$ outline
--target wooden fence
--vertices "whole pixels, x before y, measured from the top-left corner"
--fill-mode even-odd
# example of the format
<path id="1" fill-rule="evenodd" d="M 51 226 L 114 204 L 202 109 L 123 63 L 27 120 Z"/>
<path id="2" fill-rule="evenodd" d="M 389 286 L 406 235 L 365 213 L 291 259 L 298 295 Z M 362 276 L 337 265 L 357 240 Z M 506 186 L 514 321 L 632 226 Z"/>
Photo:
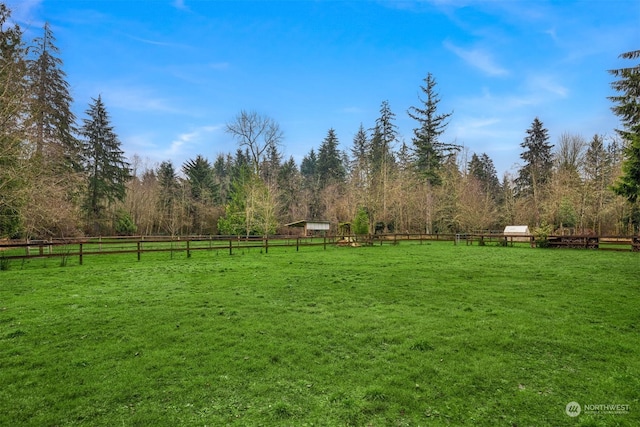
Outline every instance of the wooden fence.
<path id="1" fill-rule="evenodd" d="M 0 242 L 0 260 L 43 258 L 64 258 L 77 257 L 81 265 L 85 257 L 94 255 L 135 254 L 140 261 L 143 254 L 157 252 L 186 253 L 187 258 L 195 251 L 228 251 L 230 255 L 241 250 L 254 248 L 268 252 L 270 248 L 281 247 L 295 248 L 297 252 L 304 247 L 322 246 L 325 250 L 327 245 L 350 244 L 368 245 L 388 243 L 396 243 L 401 240 L 415 240 L 420 242 L 430 240 L 453 240 L 455 235 L 431 234 L 395 234 L 391 235 L 343 236 L 315 236 L 311 237 L 293 236 L 244 237 L 232 236 L 173 236 L 99 237 L 100 238 L 12 241 Z"/>
<path id="2" fill-rule="evenodd" d="M 122 254 L 134 254 L 140 261 L 144 253 L 160 252 L 183 253 L 189 258 L 194 251 L 227 251 L 231 255 L 242 250 L 254 248 L 268 253 L 270 248 L 283 247 L 295 248 L 296 252 L 305 247 L 322 246 L 325 250 L 328 245 L 372 245 L 397 244 L 401 241 L 453 241 L 455 245 L 465 241 L 466 245 L 495 243 L 502 245 L 527 244 L 534 248 L 539 244 L 533 235 L 521 236 L 506 236 L 502 234 L 395 234 L 378 234 L 359 236 L 317 236 L 313 237 L 291 236 L 248 237 L 226 236 L 187 236 L 175 237 L 153 236 L 121 237 L 108 237 L 77 239 L 61 239 L 0 242 L 0 261 L 6 262 L 12 259 L 53 258 L 65 258 L 76 257 L 82 265 L 86 256 Z M 546 243 L 551 247 L 579 248 L 640 251 L 640 237 L 600 236 L 548 236 Z"/>
<path id="3" fill-rule="evenodd" d="M 472 245 L 474 242 L 481 245 L 493 242 L 497 242 L 503 245 L 512 245 L 515 243 L 528 243 L 531 247 L 542 246 L 553 248 L 592 249 L 624 251 L 631 251 L 636 252 L 640 251 L 640 236 L 605 236 L 583 235 L 551 235 L 542 240 L 538 239 L 533 235 L 526 235 L 518 236 L 499 234 L 464 234 L 464 239 L 467 245 Z"/>

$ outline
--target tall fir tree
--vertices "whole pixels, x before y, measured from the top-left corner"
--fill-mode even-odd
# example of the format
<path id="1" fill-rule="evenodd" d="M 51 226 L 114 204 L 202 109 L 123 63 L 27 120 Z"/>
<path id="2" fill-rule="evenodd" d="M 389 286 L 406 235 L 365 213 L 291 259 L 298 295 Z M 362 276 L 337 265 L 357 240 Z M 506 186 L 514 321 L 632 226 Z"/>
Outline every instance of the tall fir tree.
<path id="1" fill-rule="evenodd" d="M 548 130 L 544 127 L 542 122 L 536 117 L 532 123 L 531 127 L 526 131 L 527 135 L 521 144 L 523 151 L 520 156 L 525 163 L 520 169 L 518 177 L 516 180 L 517 190 L 519 195 L 533 194 L 547 183 L 551 177 L 553 162 L 552 151 L 553 145 L 549 143 Z"/>
<path id="2" fill-rule="evenodd" d="M 351 162 L 350 169 L 352 170 L 366 168 L 367 160 L 367 156 L 370 148 L 367 133 L 362 124 L 361 123 L 359 128 L 353 139 L 352 146 L 350 150 L 351 158 Z"/>
<path id="3" fill-rule="evenodd" d="M 365 203 L 361 200 L 366 196 L 363 191 L 369 186 L 370 170 L 369 164 L 370 164 L 369 152 L 370 148 L 370 142 L 367 133 L 362 124 L 360 124 L 359 128 L 353 139 L 350 151 L 350 161 L 349 166 L 350 180 L 357 193 L 357 197 L 362 205 Z"/>
<path id="4" fill-rule="evenodd" d="M 584 157 L 584 161 L 582 165 L 582 174 L 584 177 L 585 195 L 587 210 L 586 215 L 587 225 L 598 234 L 602 234 L 602 213 L 608 197 L 611 193 L 609 190 L 609 185 L 611 181 L 612 169 L 612 161 L 611 156 L 604 144 L 602 136 L 595 134 L 589 144 Z"/>
<path id="5" fill-rule="evenodd" d="M 553 146 L 549 142 L 548 130 L 544 127 L 542 122 L 536 116 L 530 128 L 526 131 L 527 135 L 521 144 L 523 151 L 520 156 L 526 163 L 520 168 L 518 176 L 516 179 L 516 187 L 517 195 L 522 198 L 529 198 L 533 204 L 530 211 L 532 215 L 531 220 L 538 227 L 541 223 L 541 210 L 543 198 L 547 185 L 551 179 L 553 162 L 552 150 Z"/>
<path id="6" fill-rule="evenodd" d="M 271 186 L 277 185 L 279 171 L 282 165 L 282 153 L 278 144 L 270 144 L 267 148 L 260 169 L 261 176 L 264 182 Z"/>
<path id="7" fill-rule="evenodd" d="M 640 68 L 640 64 L 634 66 L 609 71 L 612 75 L 618 78 L 612 85 L 613 89 L 617 91 L 618 95 L 609 97 L 610 100 L 616 104 L 611 110 L 621 119 L 624 129 L 618 130 L 624 142 L 624 161 L 622 167 L 622 175 L 613 187 L 614 192 L 625 197 L 633 205 L 640 197 Z M 620 55 L 625 59 L 640 59 L 640 49 Z M 635 210 L 640 209 L 636 205 Z"/>
<path id="8" fill-rule="evenodd" d="M 420 87 L 424 97 L 418 96 L 421 106 L 408 108 L 408 116 L 418 122 L 418 126 L 413 131 L 414 135 L 412 139 L 416 169 L 430 184 L 437 185 L 443 183 L 440 173 L 443 163 L 447 156 L 460 150 L 460 145 L 442 142 L 440 137 L 446 130 L 449 118 L 454 113 L 438 113 L 438 106 L 441 100 L 435 89 L 437 83 L 432 74 L 428 73 L 424 81 L 425 85 Z"/>
<path id="9" fill-rule="evenodd" d="M 339 142 L 335 131 L 332 127 L 328 132 L 327 135 L 321 144 L 318 151 L 317 168 L 321 187 L 325 187 L 331 184 L 344 183 L 346 172 L 341 153 L 338 148 Z"/>
<path id="10" fill-rule="evenodd" d="M 158 167 L 156 172 L 157 180 L 159 188 L 158 207 L 161 211 L 168 210 L 178 196 L 179 182 L 175 169 L 171 161 L 162 161 Z"/>
<path id="11" fill-rule="evenodd" d="M 302 176 L 307 180 L 315 181 L 317 174 L 317 164 L 318 160 L 314 149 L 312 147 L 309 153 L 303 157 L 300 168 Z"/>
<path id="12" fill-rule="evenodd" d="M 86 200 L 84 208 L 87 215 L 92 221 L 104 219 L 105 209 L 110 203 L 123 200 L 125 196 L 126 184 L 131 177 L 129 166 L 125 159 L 124 153 L 121 148 L 121 144 L 115 132 L 104 104 L 99 95 L 89 107 L 86 113 L 88 117 L 83 120 L 83 125 L 79 131 L 84 140 L 83 161 L 88 180 Z"/>
<path id="13" fill-rule="evenodd" d="M 369 207 L 372 220 L 386 224 L 389 220 L 389 212 L 388 208 L 390 184 L 391 177 L 395 169 L 395 158 L 393 150 L 398 140 L 398 131 L 395 122 L 396 115 L 392 111 L 390 107 L 389 102 L 385 100 L 381 104 L 379 116 L 376 121 L 370 141 L 370 159 L 369 159 L 371 179 L 370 197 L 371 203 Z"/>
<path id="14" fill-rule="evenodd" d="M 75 171 L 80 170 L 81 146 L 79 141 L 76 137 L 75 116 L 71 110 L 73 100 L 69 90 L 69 84 L 66 80 L 66 74 L 62 68 L 63 62 L 59 56 L 60 52 L 55 43 L 55 39 L 50 25 L 46 23 L 43 29 L 43 36 L 35 39 L 32 53 L 34 58 L 29 61 L 28 72 L 30 87 L 29 115 L 26 121 L 27 131 L 37 157 L 46 160 L 56 170 L 63 168 Z"/>
<path id="15" fill-rule="evenodd" d="M 198 154 L 195 159 L 189 159 L 183 164 L 182 169 L 186 177 L 188 182 L 192 200 L 196 202 L 207 204 L 212 204 L 217 198 L 218 194 L 218 190 L 214 180 L 213 168 L 207 159 Z"/>
<path id="16" fill-rule="evenodd" d="M 369 143 L 369 151 L 371 168 L 374 175 L 387 174 L 395 161 L 393 150 L 398 138 L 398 129 L 395 123 L 396 115 L 392 112 L 389 102 L 385 100 L 381 104 L 379 116 L 376 120 L 375 126 L 372 130 L 373 133 Z"/>
<path id="17" fill-rule="evenodd" d="M 482 184 L 482 189 L 496 201 L 500 198 L 501 192 L 500 184 L 494 164 L 491 158 L 486 153 L 482 153 L 479 157 L 474 152 L 468 167 L 468 172 L 478 180 Z"/>
<path id="18" fill-rule="evenodd" d="M 281 208 L 281 214 L 285 219 L 285 223 L 293 222 L 297 213 L 297 208 L 300 202 L 301 175 L 299 170 L 293 157 L 291 156 L 288 160 L 284 162 L 278 173 L 278 188 L 280 189 L 279 198 L 279 204 Z"/>

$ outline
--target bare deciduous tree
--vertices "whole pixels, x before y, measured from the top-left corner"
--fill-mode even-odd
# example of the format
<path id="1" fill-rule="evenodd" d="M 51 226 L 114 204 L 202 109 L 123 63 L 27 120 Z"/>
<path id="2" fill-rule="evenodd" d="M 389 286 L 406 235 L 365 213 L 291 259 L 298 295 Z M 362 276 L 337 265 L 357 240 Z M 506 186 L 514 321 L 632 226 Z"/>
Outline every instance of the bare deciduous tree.
<path id="1" fill-rule="evenodd" d="M 274 148 L 282 143 L 283 133 L 276 121 L 269 117 L 259 114 L 254 111 L 248 111 L 242 110 L 234 119 L 234 120 L 226 125 L 226 132 L 232 135 L 237 141 L 240 147 L 244 147 L 249 151 L 253 168 L 253 172 L 257 175 L 259 174 L 263 156 L 269 147 Z"/>

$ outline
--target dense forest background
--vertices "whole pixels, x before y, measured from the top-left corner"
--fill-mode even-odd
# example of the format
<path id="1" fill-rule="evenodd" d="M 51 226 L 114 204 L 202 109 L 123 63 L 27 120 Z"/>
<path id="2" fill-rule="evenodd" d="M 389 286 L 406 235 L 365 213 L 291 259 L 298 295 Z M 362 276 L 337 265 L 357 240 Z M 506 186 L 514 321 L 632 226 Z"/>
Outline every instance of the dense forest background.
<path id="1" fill-rule="evenodd" d="M 531 126 L 522 132 L 521 168 L 513 175 L 498 176 L 491 157 L 440 139 L 454 113 L 440 111 L 436 77 L 427 72 L 416 105 L 405 112 L 415 123 L 410 142 L 399 140 L 395 114 L 386 100 L 381 103 L 376 123 L 361 124 L 348 150 L 340 150 L 341 143 L 333 129 L 328 129 L 325 138 L 298 163 L 284 155 L 282 128 L 271 117 L 249 110 L 240 111 L 225 129 L 237 144 L 235 151 L 219 154 L 212 160 L 200 155 L 176 166 L 169 159 L 159 164 L 150 164 L 137 155 L 127 160 L 101 96 L 89 101 L 84 118 L 78 120 L 71 111 L 73 99 L 51 28 L 45 24 L 41 37 L 26 43 L 19 27 L 10 22 L 11 11 L 0 2 L 0 238 L 59 237 L 124 234 L 207 234 L 258 235 L 288 232 L 284 224 L 303 219 L 329 220 L 334 224 L 365 218 L 370 231 L 442 233 L 500 230 L 506 225 L 523 224 L 550 232 L 570 232 L 604 234 L 636 234 L 640 223 L 640 65 L 611 72 L 617 96 L 611 97 L 613 113 L 620 117 L 623 128 L 606 136 L 565 133 L 552 143 L 541 117 L 533 117 Z M 621 55 L 628 60 L 640 58 L 640 50 Z"/>

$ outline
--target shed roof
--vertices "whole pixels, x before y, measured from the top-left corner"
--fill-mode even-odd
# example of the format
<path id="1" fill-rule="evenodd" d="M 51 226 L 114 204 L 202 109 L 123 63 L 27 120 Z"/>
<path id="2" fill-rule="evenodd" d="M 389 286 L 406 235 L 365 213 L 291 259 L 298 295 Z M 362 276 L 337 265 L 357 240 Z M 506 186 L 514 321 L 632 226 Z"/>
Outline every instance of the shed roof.
<path id="1" fill-rule="evenodd" d="M 308 225 L 309 224 L 330 224 L 330 221 L 324 220 L 299 220 L 301 221 L 296 221 L 291 223 L 285 224 L 285 226 L 292 227 L 304 227 Z"/>
<path id="2" fill-rule="evenodd" d="M 529 227 L 526 225 L 513 225 L 509 226 L 506 226 L 503 233 L 505 235 L 526 235 L 530 234 Z"/>

